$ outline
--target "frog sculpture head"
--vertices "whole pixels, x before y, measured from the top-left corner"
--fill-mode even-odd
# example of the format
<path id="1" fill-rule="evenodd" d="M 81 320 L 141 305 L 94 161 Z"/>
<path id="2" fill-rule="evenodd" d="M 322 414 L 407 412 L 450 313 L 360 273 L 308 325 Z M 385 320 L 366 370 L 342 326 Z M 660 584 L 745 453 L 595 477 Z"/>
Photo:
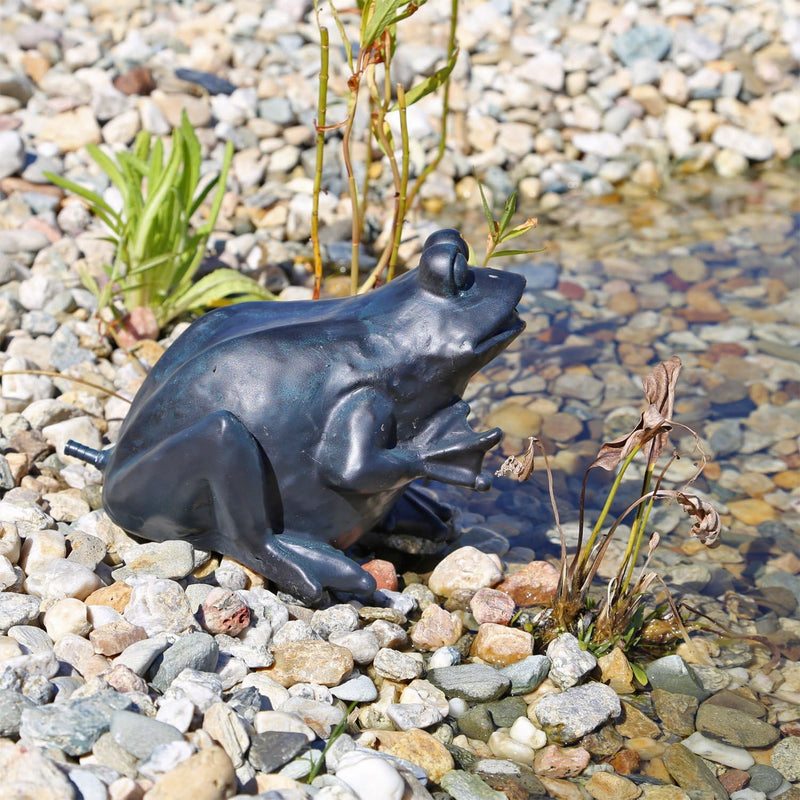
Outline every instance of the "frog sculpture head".
<path id="1" fill-rule="evenodd" d="M 490 478 L 481 472 L 483 456 L 502 436 L 498 429 L 477 433 L 465 421 L 470 407 L 460 398 L 469 379 L 509 344 L 525 327 L 515 311 L 526 282 L 516 273 L 468 266 L 466 245 L 457 230 L 434 233 L 425 244 L 419 266 L 374 292 L 357 297 L 311 302 L 256 302 L 224 307 L 199 318 L 164 354 L 139 389 L 113 447 L 98 452 L 71 442 L 65 452 L 96 464 L 104 473 L 103 505 L 111 518 L 125 530 L 149 540 L 186 539 L 196 546 L 230 555 L 304 600 L 318 602 L 326 589 L 366 595 L 375 589 L 374 579 L 333 545 L 347 546 L 387 517 L 415 479 L 433 479 L 481 490 L 490 487 Z"/>

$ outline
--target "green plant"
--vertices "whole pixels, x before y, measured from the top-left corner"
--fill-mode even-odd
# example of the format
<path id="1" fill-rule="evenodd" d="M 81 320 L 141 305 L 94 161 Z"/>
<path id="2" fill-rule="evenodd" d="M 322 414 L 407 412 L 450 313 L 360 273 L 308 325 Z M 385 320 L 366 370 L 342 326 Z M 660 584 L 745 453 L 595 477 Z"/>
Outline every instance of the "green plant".
<path id="1" fill-rule="evenodd" d="M 115 247 L 113 263 L 103 266 L 108 280 L 103 285 L 85 269 L 80 272 L 82 283 L 97 297 L 99 313 L 108 307 L 118 319 L 141 307 L 152 309 L 158 329 L 181 314 L 221 303 L 230 299 L 274 299 L 272 295 L 251 279 L 232 269 L 218 269 L 195 282 L 194 278 L 204 257 L 208 240 L 219 214 L 233 152 L 231 143 L 226 146 L 221 173 L 200 188 L 201 153 L 199 141 L 184 111 L 180 126 L 173 130 L 171 151 L 166 158 L 162 141 L 143 131 L 136 138 L 132 152 L 119 152 L 114 160 L 94 144 L 87 147 L 89 154 L 121 193 L 121 208 L 117 211 L 100 195 L 71 180 L 46 172 L 52 183 L 83 198 L 91 210 L 108 228 L 107 240 Z M 216 186 L 207 218 L 198 228 L 193 225 L 192 219 Z"/>
<path id="2" fill-rule="evenodd" d="M 546 248 L 528 249 L 510 249 L 496 250 L 499 245 L 525 234 L 537 226 L 537 218 L 528 218 L 521 223 L 509 229 L 509 225 L 516 210 L 517 202 L 517 194 L 515 190 L 507 199 L 499 219 L 495 219 L 485 195 L 483 187 L 479 182 L 479 187 L 484 213 L 489 229 L 486 242 L 486 251 L 483 266 L 487 265 L 491 258 L 505 257 L 542 252 Z"/>
<path id="3" fill-rule="evenodd" d="M 331 3 L 330 10 L 340 35 L 349 73 L 346 92 L 346 113 L 344 119 L 332 125 L 327 125 L 329 50 L 328 30 L 321 24 L 319 0 L 315 0 L 320 37 L 321 69 L 316 129 L 317 149 L 312 218 L 312 236 L 315 270 L 315 296 L 318 296 L 322 278 L 322 263 L 319 242 L 319 198 L 322 187 L 325 132 L 340 129 L 342 133 L 342 157 L 347 176 L 352 213 L 351 240 L 351 290 L 353 294 L 370 290 L 384 275 L 390 281 L 396 268 L 404 217 L 428 175 L 434 170 L 444 155 L 449 111 L 449 80 L 459 52 L 455 36 L 459 0 L 451 0 L 449 37 L 444 65 L 421 83 L 407 90 L 392 78 L 392 60 L 396 51 L 398 23 L 414 14 L 427 0 L 358 0 L 357 7 L 340 11 Z M 373 144 L 377 146 L 391 169 L 393 184 L 393 213 L 389 237 L 374 269 L 359 288 L 359 250 L 369 200 Z M 406 121 L 407 108 L 443 86 L 441 125 L 437 153 L 411 185 L 410 180 L 409 138 Z M 353 161 L 354 128 L 358 109 L 366 105 L 369 122 L 365 134 L 367 155 L 362 186 L 358 186 Z M 342 18 L 345 13 L 359 14 L 358 50 L 355 54 Z M 399 148 L 388 122 L 388 115 L 397 113 L 400 138 Z M 383 68 L 382 75 L 377 70 L 381 64 Z"/>
<path id="4" fill-rule="evenodd" d="M 530 437 L 527 451 L 521 457 L 510 457 L 497 473 L 525 480 L 533 472 L 535 447 L 539 446 L 544 456 L 556 525 L 561 539 L 560 580 L 552 605 L 539 614 L 532 628 L 545 642 L 562 631 L 572 631 L 590 649 L 600 654 L 617 645 L 629 649 L 648 644 L 657 630 L 659 641 L 686 635 L 686 629 L 679 610 L 659 575 L 648 568 L 660 537 L 655 531 L 649 537 L 647 554 L 638 576 L 634 581 L 635 566 L 642 547 L 649 518 L 656 499 L 674 498 L 693 519 L 691 534 L 709 547 L 717 543 L 721 527 L 719 516 L 708 502 L 688 492 L 688 487 L 697 479 L 706 462 L 697 434 L 687 427 L 672 420 L 676 384 L 681 366 L 680 359 L 674 358 L 655 367 L 642 381 L 648 405 L 634 430 L 624 437 L 604 444 L 584 475 L 579 506 L 578 540 L 574 554 L 569 558 L 553 492 L 553 481 L 545 451 L 534 437 Z M 679 490 L 662 488 L 668 468 L 678 456 L 674 453 L 657 472 L 657 464 L 667 444 L 670 431 L 677 426 L 692 436 L 701 455 L 696 469 L 691 479 Z M 596 602 L 588 594 L 612 539 L 622 522 L 634 511 L 634 516 L 624 553 L 616 573 L 608 582 L 603 596 Z M 617 470 L 603 507 L 588 538 L 584 541 L 585 502 L 588 474 L 596 467 L 609 471 Z M 632 463 L 639 456 L 645 461 L 639 496 L 604 530 L 621 483 Z M 656 608 L 647 610 L 643 603 L 655 583 L 661 584 L 666 598 Z"/>

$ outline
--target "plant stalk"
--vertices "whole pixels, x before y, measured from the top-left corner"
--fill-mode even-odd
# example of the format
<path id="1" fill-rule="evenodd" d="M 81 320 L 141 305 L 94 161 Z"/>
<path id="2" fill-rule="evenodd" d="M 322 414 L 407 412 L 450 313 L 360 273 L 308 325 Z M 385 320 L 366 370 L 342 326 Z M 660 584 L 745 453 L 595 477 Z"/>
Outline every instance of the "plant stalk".
<path id="1" fill-rule="evenodd" d="M 324 130 L 326 123 L 327 101 L 327 91 L 329 72 L 329 33 L 327 28 L 323 26 L 319 28 L 320 34 L 320 57 L 319 88 L 317 110 L 317 119 L 315 123 L 316 137 L 316 156 L 312 204 L 311 231 L 315 276 L 313 294 L 313 299 L 319 299 L 323 274 L 323 269 L 319 233 L 319 207 L 323 169 L 325 137 Z"/>

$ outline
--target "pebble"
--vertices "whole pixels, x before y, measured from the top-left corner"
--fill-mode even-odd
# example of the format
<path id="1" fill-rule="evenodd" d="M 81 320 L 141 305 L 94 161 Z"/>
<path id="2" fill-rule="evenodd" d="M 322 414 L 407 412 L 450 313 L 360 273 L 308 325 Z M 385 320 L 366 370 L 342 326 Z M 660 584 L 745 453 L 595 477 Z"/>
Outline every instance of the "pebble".
<path id="1" fill-rule="evenodd" d="M 131 576 L 150 575 L 158 578 L 175 579 L 181 579 L 190 574 L 195 568 L 192 545 L 188 542 L 180 540 L 157 542 L 135 545 L 125 550 L 124 557 L 125 567 L 116 570 L 112 573 L 115 580 L 125 580 Z"/>
<path id="2" fill-rule="evenodd" d="M 796 782 L 800 779 L 800 738 L 796 737 L 787 737 L 778 742 L 772 749 L 770 756 L 770 764 L 788 781 Z"/>
<path id="3" fill-rule="evenodd" d="M 597 659 L 589 652 L 581 648 L 577 640 L 572 634 L 563 633 L 550 642 L 546 651 L 546 655 L 550 662 L 550 667 L 548 677 L 558 687 L 564 689 L 574 686 L 597 665 Z"/>
<path id="4" fill-rule="evenodd" d="M 545 655 L 531 655 L 512 664 L 502 667 L 499 672 L 511 681 L 509 693 L 513 696 L 526 694 L 535 690 L 546 678 L 550 669 L 550 661 Z"/>
<path id="5" fill-rule="evenodd" d="M 459 618 L 435 604 L 431 604 L 424 611 L 411 632 L 411 641 L 418 650 L 433 651 L 439 648 L 454 645 L 460 638 L 462 631 L 462 624 Z"/>
<path id="6" fill-rule="evenodd" d="M 705 791 L 716 800 L 726 800 L 727 793 L 712 771 L 701 758 L 690 751 L 683 744 L 676 743 L 668 745 L 663 757 L 664 763 L 670 775 L 677 785 L 688 791 Z"/>
<path id="7" fill-rule="evenodd" d="M 359 752 L 353 751 L 344 755 L 340 760 L 336 772 L 336 776 L 343 781 L 356 795 L 361 800 L 399 800 L 403 797 L 405 786 L 403 779 L 394 767 L 386 759 Z"/>
<path id="8" fill-rule="evenodd" d="M 253 768 L 261 772 L 268 773 L 275 772 L 308 748 L 309 742 L 307 736 L 302 733 L 278 731 L 265 731 L 252 736 L 248 758 Z"/>
<path id="9" fill-rule="evenodd" d="M 172 742 L 183 741 L 183 734 L 172 726 L 130 711 L 122 711 L 115 712 L 110 722 L 110 733 L 115 742 L 127 752 L 139 759 L 146 759 L 150 757 L 156 747 Z"/>
<path id="10" fill-rule="evenodd" d="M 221 747 L 210 747 L 201 750 L 158 779 L 147 794 L 149 800 L 223 800 L 233 795 L 236 790 L 236 774 L 228 756 Z"/>
<path id="11" fill-rule="evenodd" d="M 692 752 L 706 759 L 737 769 L 745 770 L 753 765 L 754 759 L 746 750 L 740 747 L 736 747 L 711 739 L 696 731 L 681 743 Z"/>
<path id="12" fill-rule="evenodd" d="M 776 728 L 764 721 L 743 712 L 739 709 L 729 708 L 707 701 L 700 705 L 695 720 L 697 731 L 733 746 L 745 748 L 759 748 L 766 747 L 776 742 L 780 734 Z"/>
<path id="13" fill-rule="evenodd" d="M 482 623 L 479 628 L 470 651 L 471 655 L 479 658 L 484 662 L 498 666 L 506 666 L 524 659 L 532 654 L 534 642 L 531 634 L 518 628 L 512 628 L 494 623 Z"/>
<path id="14" fill-rule="evenodd" d="M 381 648 L 375 656 L 373 663 L 373 667 L 380 676 L 393 681 L 409 681 L 421 676 L 424 669 L 422 661 L 411 654 L 401 652 L 388 648 Z"/>
<path id="15" fill-rule="evenodd" d="M 557 588 L 559 575 L 557 570 L 548 562 L 540 561 L 531 561 L 508 577 L 498 586 L 498 590 L 504 592 L 509 595 L 517 606 L 524 607 L 548 604 L 554 596 Z"/>
<path id="16" fill-rule="evenodd" d="M 143 628 L 149 636 L 165 632 L 178 633 L 196 628 L 197 624 L 195 620 L 183 589 L 179 584 L 171 580 L 149 577 L 135 583 L 123 612 L 126 620 Z"/>
<path id="17" fill-rule="evenodd" d="M 473 664 L 463 664 L 454 666 L 433 668 L 429 670 L 426 677 L 432 684 L 444 692 L 447 697 L 461 698 L 470 702 L 486 702 L 497 699 L 507 691 L 511 684 L 511 679 L 489 665 Z"/>
<path id="18" fill-rule="evenodd" d="M 491 789 L 489 785 L 476 775 L 460 770 L 452 770 L 443 776 L 440 782 L 442 788 L 446 790 L 454 800 L 503 800 L 507 797 L 504 793 Z"/>
<path id="19" fill-rule="evenodd" d="M 492 587 L 501 580 L 502 574 L 498 561 L 490 555 L 483 553 L 471 546 L 459 548 L 440 561 L 429 577 L 428 584 L 431 590 L 440 596 L 449 597 L 459 589 L 475 590 L 485 587 Z"/>
<path id="20" fill-rule="evenodd" d="M 174 644 L 164 651 L 160 665 L 151 682 L 156 689 L 163 693 L 169 688 L 174 679 L 186 669 L 197 670 L 203 672 L 214 672 L 217 665 L 219 650 L 217 643 L 208 633 L 194 632 L 185 634 L 177 638 Z"/>
<path id="21" fill-rule="evenodd" d="M 645 667 L 649 684 L 655 689 L 661 689 L 673 694 L 682 694 L 692 696 L 700 700 L 706 699 L 711 693 L 704 688 L 689 665 L 678 655 L 670 655 L 655 660 Z"/>
<path id="22" fill-rule="evenodd" d="M 539 723 L 551 739 L 560 744 L 570 744 L 598 727 L 611 718 L 617 717 L 622 712 L 618 695 L 606 685 L 592 682 L 582 685 L 569 688 L 558 694 L 545 695 L 534 704 L 533 710 Z"/>
<path id="23" fill-rule="evenodd" d="M 345 676 L 349 675 L 353 668 L 354 662 L 350 651 L 343 647 L 325 642 L 308 640 L 299 642 L 291 642 L 275 647 L 273 653 L 275 662 L 268 675 L 283 686 L 289 687 L 297 683 L 314 683 L 326 686 L 337 686 Z"/>
<path id="24" fill-rule="evenodd" d="M 15 131 L 5 130 L 7 131 L 0 131 L 0 179 L 13 175 L 21 171 L 25 164 L 25 150 L 24 143 L 19 134 Z"/>

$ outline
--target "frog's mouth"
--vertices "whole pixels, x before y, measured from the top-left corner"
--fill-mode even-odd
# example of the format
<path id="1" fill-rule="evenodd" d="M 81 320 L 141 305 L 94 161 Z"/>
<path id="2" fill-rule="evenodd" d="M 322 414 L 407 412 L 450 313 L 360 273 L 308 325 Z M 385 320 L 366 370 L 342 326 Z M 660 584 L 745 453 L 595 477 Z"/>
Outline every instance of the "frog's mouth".
<path id="1" fill-rule="evenodd" d="M 520 317 L 515 307 L 513 308 L 509 315 L 504 318 L 490 331 L 488 335 L 475 346 L 474 351 L 476 354 L 481 355 L 495 349 L 502 349 L 504 343 L 518 335 L 525 327 L 525 323 Z"/>

